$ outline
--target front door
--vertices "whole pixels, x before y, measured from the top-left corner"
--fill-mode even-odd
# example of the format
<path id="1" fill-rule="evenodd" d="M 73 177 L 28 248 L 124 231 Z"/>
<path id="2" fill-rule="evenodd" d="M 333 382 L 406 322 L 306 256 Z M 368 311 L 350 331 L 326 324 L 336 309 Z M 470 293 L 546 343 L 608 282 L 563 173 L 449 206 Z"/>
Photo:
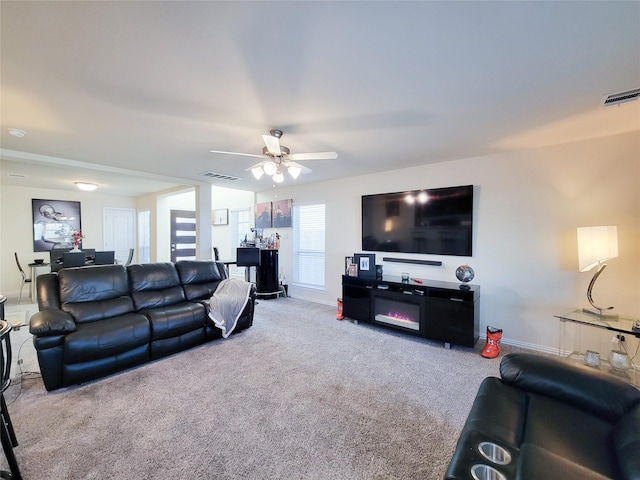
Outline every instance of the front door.
<path id="1" fill-rule="evenodd" d="M 196 217 L 195 211 L 175 210 L 171 210 L 171 261 L 175 263 L 177 260 L 196 260 Z"/>

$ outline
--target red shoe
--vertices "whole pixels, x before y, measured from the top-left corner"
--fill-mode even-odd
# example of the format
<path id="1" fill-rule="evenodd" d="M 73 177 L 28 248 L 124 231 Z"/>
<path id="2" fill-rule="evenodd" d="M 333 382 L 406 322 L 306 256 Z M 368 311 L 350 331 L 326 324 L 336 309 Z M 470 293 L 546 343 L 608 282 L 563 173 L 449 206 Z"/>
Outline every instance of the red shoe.
<path id="1" fill-rule="evenodd" d="M 500 352 L 500 344 L 502 336 L 503 330 L 488 326 L 487 327 L 487 332 L 486 337 L 487 339 L 485 347 L 481 353 L 482 356 L 486 358 L 494 358 L 498 356 Z"/>

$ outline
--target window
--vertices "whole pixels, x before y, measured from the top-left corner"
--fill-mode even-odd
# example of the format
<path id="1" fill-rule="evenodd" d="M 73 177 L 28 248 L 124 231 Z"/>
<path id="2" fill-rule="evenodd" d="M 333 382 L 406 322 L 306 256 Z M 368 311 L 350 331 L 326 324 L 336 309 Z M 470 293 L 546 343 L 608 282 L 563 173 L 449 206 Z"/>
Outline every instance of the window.
<path id="1" fill-rule="evenodd" d="M 230 210 L 230 215 L 229 222 L 231 226 L 231 258 L 236 259 L 236 249 L 247 237 L 251 238 L 253 235 L 251 231 L 253 217 L 252 217 L 250 208 L 245 209 Z M 244 271 L 245 267 L 238 267 L 235 265 L 230 265 L 230 274 L 235 275 L 244 275 Z"/>
<path id="2" fill-rule="evenodd" d="M 315 205 L 294 205 L 293 210 L 294 260 L 294 282 L 301 285 L 324 288 L 325 284 L 325 205 L 320 203 Z"/>
<path id="3" fill-rule="evenodd" d="M 150 263 L 150 211 L 138 211 L 138 259 L 139 263 Z"/>

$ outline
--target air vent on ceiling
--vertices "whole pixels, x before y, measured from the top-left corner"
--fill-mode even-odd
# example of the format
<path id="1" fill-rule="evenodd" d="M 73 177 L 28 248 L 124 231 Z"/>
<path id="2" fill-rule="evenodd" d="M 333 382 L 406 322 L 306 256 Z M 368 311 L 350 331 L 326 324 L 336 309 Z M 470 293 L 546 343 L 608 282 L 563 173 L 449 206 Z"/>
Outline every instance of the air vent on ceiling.
<path id="1" fill-rule="evenodd" d="M 224 174 L 208 171 L 207 171 L 200 174 L 202 176 L 222 180 L 234 181 L 241 180 L 241 178 L 235 176 Z"/>
<path id="2" fill-rule="evenodd" d="M 636 89 L 614 94 L 607 95 L 603 97 L 601 105 L 603 106 L 618 105 L 630 101 L 636 100 L 640 95 L 640 88 Z"/>
<path id="3" fill-rule="evenodd" d="M 19 178 L 27 178 L 27 175 L 15 173 L 8 173 L 7 175 L 8 177 Z"/>

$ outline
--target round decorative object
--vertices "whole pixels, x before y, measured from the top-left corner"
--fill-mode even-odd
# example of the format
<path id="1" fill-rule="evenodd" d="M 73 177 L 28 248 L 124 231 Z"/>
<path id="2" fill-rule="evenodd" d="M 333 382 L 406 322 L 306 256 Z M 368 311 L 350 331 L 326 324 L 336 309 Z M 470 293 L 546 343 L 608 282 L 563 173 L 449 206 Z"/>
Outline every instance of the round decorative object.
<path id="1" fill-rule="evenodd" d="M 615 370 L 624 371 L 629 370 L 630 366 L 630 360 L 627 353 L 613 350 L 610 352 L 609 359 L 610 364 Z"/>
<path id="2" fill-rule="evenodd" d="M 467 265 L 461 265 L 456 270 L 456 278 L 462 282 L 467 283 L 473 280 L 475 274 L 473 269 Z"/>

